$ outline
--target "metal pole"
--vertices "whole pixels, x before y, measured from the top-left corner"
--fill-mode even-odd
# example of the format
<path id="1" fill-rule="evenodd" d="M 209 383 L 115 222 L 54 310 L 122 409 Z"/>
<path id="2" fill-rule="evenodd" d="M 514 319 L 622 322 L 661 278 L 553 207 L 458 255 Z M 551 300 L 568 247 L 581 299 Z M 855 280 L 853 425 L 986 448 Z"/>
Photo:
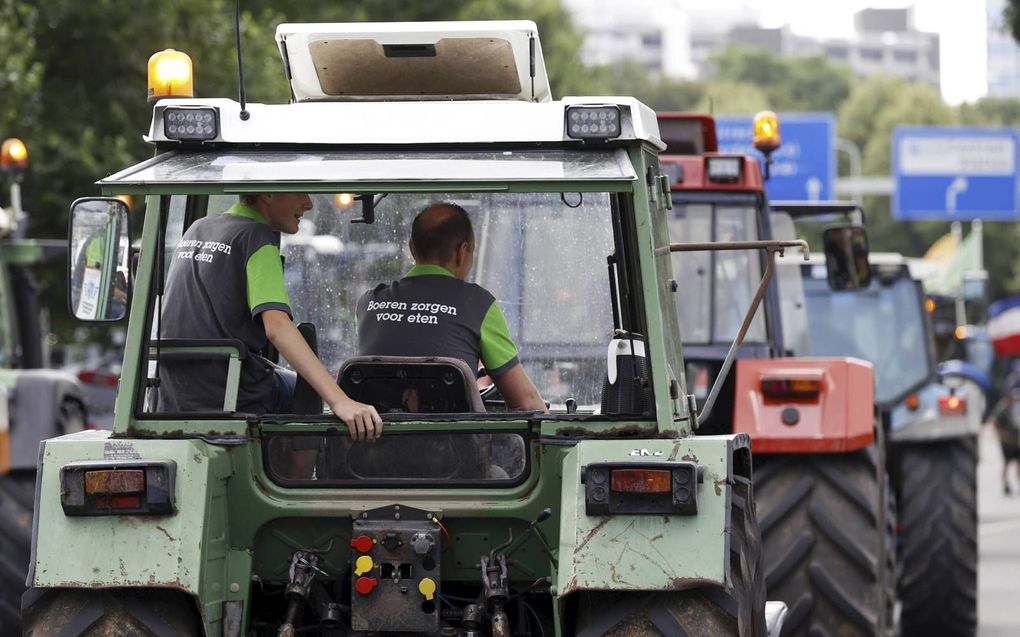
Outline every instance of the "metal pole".
<path id="1" fill-rule="evenodd" d="M 858 178 L 862 176 L 862 159 L 860 150 L 857 144 L 849 139 L 837 138 L 836 143 L 837 149 L 847 153 L 850 166 L 850 173 L 851 177 Z M 864 195 L 858 188 L 853 193 L 856 202 L 860 203 Z"/>
<path id="2" fill-rule="evenodd" d="M 961 268 L 960 280 L 957 283 L 954 300 L 955 310 L 956 326 L 966 325 L 966 309 L 963 294 L 963 281 L 967 270 Z M 951 224 L 951 233 L 955 239 L 957 250 L 957 258 L 959 258 L 959 251 L 962 247 L 963 235 L 962 223 L 954 220 Z"/>
<path id="3" fill-rule="evenodd" d="M 23 215 L 22 205 L 21 201 L 20 184 L 15 180 L 11 180 L 10 191 L 11 205 L 13 213 L 12 225 L 12 229 L 16 229 Z"/>

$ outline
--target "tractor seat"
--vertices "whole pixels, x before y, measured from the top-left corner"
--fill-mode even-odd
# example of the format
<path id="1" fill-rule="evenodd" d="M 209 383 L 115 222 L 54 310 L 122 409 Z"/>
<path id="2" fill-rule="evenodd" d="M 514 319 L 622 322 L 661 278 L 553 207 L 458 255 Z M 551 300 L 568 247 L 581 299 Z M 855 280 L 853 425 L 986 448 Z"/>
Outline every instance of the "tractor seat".
<path id="1" fill-rule="evenodd" d="M 358 356 L 346 360 L 338 373 L 338 384 L 351 399 L 375 406 L 380 413 L 469 413 L 486 411 L 475 381 L 475 373 L 463 360 L 447 357 Z"/>

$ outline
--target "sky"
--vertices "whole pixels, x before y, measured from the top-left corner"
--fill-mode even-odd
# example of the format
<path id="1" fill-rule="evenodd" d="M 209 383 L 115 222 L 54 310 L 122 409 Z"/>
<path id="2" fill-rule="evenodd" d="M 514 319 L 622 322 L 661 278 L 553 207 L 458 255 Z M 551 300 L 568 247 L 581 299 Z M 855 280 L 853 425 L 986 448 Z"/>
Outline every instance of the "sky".
<path id="1" fill-rule="evenodd" d="M 795 33 L 823 38 L 832 37 L 850 37 L 853 33 L 853 14 L 864 8 L 902 8 L 913 5 L 916 29 L 940 33 L 940 49 L 941 81 L 943 98 L 950 104 L 976 100 L 986 94 L 986 33 L 985 0 L 898 0 L 744 0 L 744 4 L 757 13 L 764 27 L 777 27 L 787 23 Z"/>

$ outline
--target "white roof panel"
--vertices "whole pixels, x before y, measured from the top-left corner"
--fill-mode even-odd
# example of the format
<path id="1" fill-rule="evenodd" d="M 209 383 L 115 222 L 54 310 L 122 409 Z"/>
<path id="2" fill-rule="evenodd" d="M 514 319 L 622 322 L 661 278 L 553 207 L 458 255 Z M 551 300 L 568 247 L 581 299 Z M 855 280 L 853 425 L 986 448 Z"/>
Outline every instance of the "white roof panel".
<path id="1" fill-rule="evenodd" d="M 582 144 L 565 136 L 565 108 L 575 105 L 618 105 L 621 113 L 621 135 L 613 141 L 644 140 L 663 150 L 655 113 L 633 97 L 565 97 L 562 101 L 538 103 L 517 101 L 345 102 L 311 102 L 278 105 L 248 104 L 249 119 L 241 120 L 239 103 L 230 99 L 216 98 L 164 99 L 156 104 L 147 141 L 174 143 L 164 133 L 163 114 L 166 108 L 178 106 L 215 108 L 219 114 L 217 143 L 239 144 L 334 145 L 339 146 L 558 143 Z"/>
<path id="2" fill-rule="evenodd" d="M 277 29 L 276 37 L 289 75 L 295 101 L 379 99 L 509 99 L 544 102 L 552 99 L 536 25 L 530 21 L 473 21 L 451 22 L 281 24 Z"/>

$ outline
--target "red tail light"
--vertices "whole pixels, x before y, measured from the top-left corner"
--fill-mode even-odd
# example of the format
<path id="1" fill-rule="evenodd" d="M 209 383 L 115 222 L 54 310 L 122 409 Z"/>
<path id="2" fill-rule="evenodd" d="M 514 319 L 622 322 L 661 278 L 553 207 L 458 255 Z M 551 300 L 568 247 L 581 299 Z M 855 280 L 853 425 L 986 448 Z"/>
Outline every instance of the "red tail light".
<path id="1" fill-rule="evenodd" d="M 939 399 L 939 408 L 941 413 L 945 415 L 962 415 L 966 413 L 967 407 L 966 399 L 960 397 L 955 395 L 944 396 Z"/>
<path id="2" fill-rule="evenodd" d="M 671 491 L 671 472 L 667 470 L 651 470 L 647 469 L 627 470 L 612 470 L 611 485 L 611 490 L 615 492 L 628 493 L 667 493 Z"/>
<path id="3" fill-rule="evenodd" d="M 119 380 L 118 375 L 103 372 L 99 372 L 88 370 L 83 370 L 78 373 L 78 377 L 81 382 L 92 385 L 101 385 L 109 387 L 117 387 Z"/>
<path id="4" fill-rule="evenodd" d="M 766 398 L 774 400 L 814 400 L 818 398 L 822 389 L 822 378 L 818 376 L 798 376 L 796 377 L 766 377 L 761 379 L 761 391 Z"/>

